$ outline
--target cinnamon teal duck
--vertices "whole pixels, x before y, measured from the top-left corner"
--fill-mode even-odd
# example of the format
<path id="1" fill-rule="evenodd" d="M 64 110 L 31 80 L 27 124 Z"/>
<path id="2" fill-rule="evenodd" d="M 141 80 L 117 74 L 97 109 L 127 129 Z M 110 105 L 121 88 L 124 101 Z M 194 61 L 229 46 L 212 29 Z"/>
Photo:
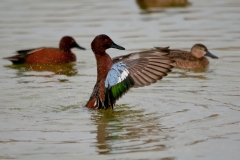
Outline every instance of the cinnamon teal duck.
<path id="1" fill-rule="evenodd" d="M 13 64 L 24 64 L 22 63 L 31 64 L 61 64 L 76 61 L 76 57 L 74 53 L 71 50 L 71 48 L 77 48 L 83 50 L 85 50 L 86 49 L 80 46 L 79 46 L 73 38 L 69 36 L 65 36 L 60 40 L 59 47 L 60 48 L 55 48 L 43 47 L 31 49 L 23 50 L 16 51 L 17 55 L 9 57 L 3 58 L 13 62 Z"/>
<path id="2" fill-rule="evenodd" d="M 97 67 L 97 80 L 92 93 L 89 100 L 86 105 L 86 107 L 96 109 L 102 109 L 113 108 L 117 100 L 123 95 L 131 88 L 134 88 L 146 86 L 156 82 L 163 77 L 167 75 L 167 73 L 171 71 L 173 61 L 169 56 L 168 58 L 169 53 L 160 51 L 162 49 L 153 49 L 140 52 L 132 53 L 123 56 L 119 56 L 112 59 L 106 52 L 107 49 L 112 48 L 122 50 L 126 49 L 116 44 L 106 35 L 102 34 L 95 37 L 91 44 L 92 51 L 93 51 L 96 59 Z"/>

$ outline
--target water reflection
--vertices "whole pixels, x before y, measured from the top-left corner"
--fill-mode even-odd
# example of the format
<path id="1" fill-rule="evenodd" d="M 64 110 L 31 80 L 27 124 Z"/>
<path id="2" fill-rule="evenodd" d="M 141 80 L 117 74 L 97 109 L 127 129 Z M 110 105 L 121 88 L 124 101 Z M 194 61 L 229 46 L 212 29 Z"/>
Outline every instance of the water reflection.
<path id="1" fill-rule="evenodd" d="M 44 72 L 53 72 L 55 76 L 56 75 L 60 75 L 73 76 L 77 74 L 78 72 L 76 68 L 76 64 L 74 63 L 67 63 L 69 64 L 64 64 L 46 65 L 31 65 L 27 64 L 13 65 L 3 66 L 5 67 L 17 70 L 18 71 L 17 74 L 18 76 L 22 76 L 25 72 L 31 71 Z"/>
<path id="2" fill-rule="evenodd" d="M 176 71 L 178 71 L 182 73 L 184 72 L 184 73 L 188 72 L 201 73 L 208 72 L 209 70 L 209 66 L 200 68 L 192 69 L 184 69 L 176 67 L 174 67 L 173 72 Z"/>
<path id="3" fill-rule="evenodd" d="M 1 93 L 0 138 L 1 144 L 0 158 L 5 159 L 40 159 L 44 156 L 48 159 L 92 159 L 99 158 L 99 154 L 103 154 L 105 159 L 159 159 L 171 156 L 175 158 L 166 158 L 164 159 L 239 159 L 240 98 L 240 53 L 240 40 L 239 23 L 240 9 L 239 0 L 203 1 L 189 0 L 193 5 L 183 8 L 152 8 L 146 5 L 145 9 L 139 9 L 138 0 L 132 1 L 127 0 L 115 1 L 107 0 L 95 2 L 87 0 L 79 1 L 49 1 L 36 1 L 32 3 L 26 0 L 13 1 L 7 0 L 1 0 L 1 14 L 0 18 L 1 56 L 0 61 L 2 62 L 0 76 Z M 160 82 L 145 88 L 134 89 L 123 98 L 121 102 L 128 104 L 132 107 L 117 105 L 113 112 L 109 111 L 87 111 L 76 108 L 85 104 L 95 82 L 96 74 L 96 66 L 94 56 L 91 51 L 81 55 L 81 59 L 69 69 L 63 69 L 47 72 L 30 69 L 26 67 L 14 66 L 2 67 L 11 64 L 1 58 L 9 56 L 9 52 L 18 48 L 36 46 L 43 43 L 53 47 L 60 34 L 73 34 L 89 48 L 93 36 L 101 33 L 110 34 L 128 49 L 125 53 L 156 46 L 173 46 L 177 48 L 189 49 L 191 43 L 203 43 L 207 45 L 221 58 L 217 61 L 210 61 L 209 69 L 199 73 L 192 71 L 173 69 L 175 73 L 171 73 Z M 140 14 L 150 10 L 165 11 L 158 14 Z M 125 54 L 114 50 L 110 50 L 112 57 Z M 68 82 L 59 83 L 59 80 Z M 50 78 L 42 76 L 51 76 Z"/>
<path id="4" fill-rule="evenodd" d="M 159 122 L 159 116 L 155 113 L 146 113 L 145 110 L 135 110 L 131 107 L 126 105 L 117 105 L 114 110 L 100 110 L 96 112 L 92 112 L 92 121 L 96 124 L 97 128 L 96 131 L 91 132 L 98 135 L 96 136 L 97 142 L 96 146 L 99 154 L 120 153 L 131 153 L 135 152 L 156 151 L 161 151 L 166 150 L 167 146 L 163 143 L 170 137 L 164 133 L 164 128 Z M 141 141 L 138 140 L 141 139 Z"/>
<path id="5" fill-rule="evenodd" d="M 192 72 L 192 73 L 187 71 L 183 71 L 175 70 L 173 71 L 169 74 L 173 77 L 170 78 L 179 78 L 177 79 L 182 78 L 189 78 L 200 79 L 205 80 L 207 79 L 205 73 L 204 75 L 200 74 L 194 74 L 197 73 L 202 73 L 200 72 Z"/>

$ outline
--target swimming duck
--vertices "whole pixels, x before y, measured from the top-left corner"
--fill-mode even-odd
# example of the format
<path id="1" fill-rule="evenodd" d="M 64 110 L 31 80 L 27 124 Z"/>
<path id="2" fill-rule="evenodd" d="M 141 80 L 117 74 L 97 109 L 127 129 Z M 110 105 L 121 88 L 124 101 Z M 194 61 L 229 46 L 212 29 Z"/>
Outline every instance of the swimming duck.
<path id="1" fill-rule="evenodd" d="M 134 88 L 146 86 L 156 82 L 158 80 L 167 75 L 167 73 L 171 71 L 173 60 L 168 57 L 168 52 L 162 52 L 161 49 L 153 49 L 145 51 L 133 53 L 128 54 L 123 56 L 119 56 L 112 59 L 106 52 L 107 49 L 112 48 L 121 50 L 125 50 L 125 48 L 116 44 L 106 35 L 102 34 L 95 37 L 91 44 L 92 51 L 93 51 L 96 59 L 97 67 L 97 80 L 92 93 L 89 100 L 86 105 L 86 107 L 96 109 L 102 109 L 113 108 L 117 100 L 123 95 L 131 88 L 134 87 Z"/>
<path id="2" fill-rule="evenodd" d="M 13 64 L 24 64 L 22 63 L 31 64 L 61 64 L 76 61 L 76 57 L 74 53 L 72 51 L 71 53 L 71 48 L 77 48 L 83 50 L 85 50 L 86 49 L 80 46 L 79 46 L 73 38 L 69 36 L 65 36 L 60 40 L 59 47 L 60 48 L 55 48 L 43 47 L 31 49 L 15 51 L 17 55 L 9 57 L 3 58 L 12 61 Z"/>
<path id="3" fill-rule="evenodd" d="M 142 9 L 155 8 L 170 7 L 184 7 L 189 5 L 191 4 L 187 1 L 189 0 L 136 0 L 136 2 L 139 6 Z"/>
<path id="4" fill-rule="evenodd" d="M 202 44 L 195 44 L 191 49 L 191 51 L 186 51 L 174 49 L 169 49 L 169 47 L 162 48 L 158 47 L 155 48 L 157 49 L 161 49 L 161 50 L 166 52 L 170 54 L 168 56 L 174 59 L 175 61 L 172 65 L 179 68 L 184 69 L 194 70 L 195 69 L 204 68 L 208 66 L 209 62 L 209 60 L 205 56 L 210 57 L 214 59 L 218 59 L 219 58 L 208 51 L 207 47 Z"/>

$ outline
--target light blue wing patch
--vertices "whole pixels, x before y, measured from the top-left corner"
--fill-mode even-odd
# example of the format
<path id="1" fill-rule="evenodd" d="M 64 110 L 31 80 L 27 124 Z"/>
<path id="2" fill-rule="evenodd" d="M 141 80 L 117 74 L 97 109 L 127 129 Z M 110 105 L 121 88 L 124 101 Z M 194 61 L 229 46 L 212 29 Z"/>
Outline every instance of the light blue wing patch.
<path id="1" fill-rule="evenodd" d="M 109 71 L 105 81 L 105 88 L 110 88 L 118 83 L 122 81 L 127 77 L 129 73 L 127 69 L 126 68 L 126 64 L 125 64 L 121 62 L 117 62 L 119 63 L 115 63 L 111 68 L 110 71 Z"/>

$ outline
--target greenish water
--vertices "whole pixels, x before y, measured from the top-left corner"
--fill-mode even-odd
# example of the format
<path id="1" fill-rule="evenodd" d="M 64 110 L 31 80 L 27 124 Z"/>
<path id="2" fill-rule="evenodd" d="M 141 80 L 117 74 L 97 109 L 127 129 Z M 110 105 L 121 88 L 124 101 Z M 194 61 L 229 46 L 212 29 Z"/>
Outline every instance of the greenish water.
<path id="1" fill-rule="evenodd" d="M 205 0 L 201 1 L 191 0 L 191 5 L 185 8 L 154 9 L 154 12 L 147 12 L 140 9 L 135 1 L 122 0 L 118 1 L 104 0 L 100 2 L 91 0 L 52 1 L 2 0 L 0 4 L 0 47 L 1 51 L 0 62 L 0 84 L 1 88 L 0 97 L 0 159 L 115 159 L 161 159 L 165 160 L 210 159 L 222 160 L 239 158 L 240 138 L 240 53 L 240 34 L 239 30 L 240 22 L 240 3 L 236 0 Z M 209 59 L 211 64 L 207 70 L 200 72 L 193 72 L 176 69 L 162 80 L 153 85 L 137 89 L 133 89 L 117 102 L 115 109 L 106 111 L 90 110 L 83 107 L 89 98 L 96 80 L 96 66 L 94 56 L 90 48 L 90 44 L 94 37 L 102 33 L 107 34 L 118 44 L 126 48 L 125 52 L 112 49 L 107 51 L 112 57 L 157 46 L 176 48 L 189 50 L 194 43 L 204 43 L 214 55 L 219 56 L 218 60 Z M 34 67 L 25 65 L 15 66 L 1 58 L 9 56 L 16 50 L 45 46 L 57 47 L 61 37 L 67 35 L 73 36 L 80 45 L 87 48 L 87 51 L 73 50 L 77 57 L 77 62 L 65 65 L 43 66 Z"/>

